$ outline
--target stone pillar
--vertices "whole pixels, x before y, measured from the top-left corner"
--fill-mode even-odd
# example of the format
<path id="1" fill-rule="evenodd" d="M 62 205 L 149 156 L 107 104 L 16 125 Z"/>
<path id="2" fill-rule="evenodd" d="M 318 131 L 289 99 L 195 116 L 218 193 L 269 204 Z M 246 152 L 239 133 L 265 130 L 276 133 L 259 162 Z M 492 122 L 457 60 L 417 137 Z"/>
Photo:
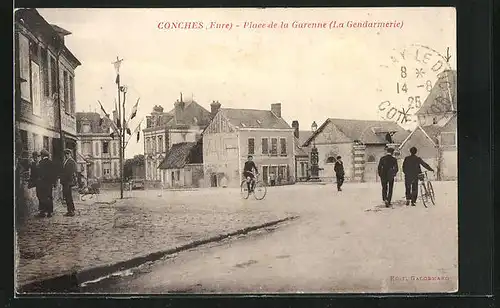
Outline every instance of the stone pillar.
<path id="1" fill-rule="evenodd" d="M 365 154 L 366 146 L 361 144 L 356 144 L 354 145 L 353 146 L 353 162 L 354 172 L 353 181 L 356 182 L 363 182 L 365 166 Z"/>

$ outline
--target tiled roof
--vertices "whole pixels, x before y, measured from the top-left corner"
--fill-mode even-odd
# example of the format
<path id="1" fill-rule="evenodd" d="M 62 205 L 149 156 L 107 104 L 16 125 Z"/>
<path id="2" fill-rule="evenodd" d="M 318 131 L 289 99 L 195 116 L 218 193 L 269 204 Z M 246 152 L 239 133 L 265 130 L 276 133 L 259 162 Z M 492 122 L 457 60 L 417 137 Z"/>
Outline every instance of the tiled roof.
<path id="1" fill-rule="evenodd" d="M 312 131 L 299 131 L 299 136 L 298 141 L 300 146 L 302 147 L 307 140 L 311 137 L 312 133 Z"/>
<path id="2" fill-rule="evenodd" d="M 202 145 L 201 140 L 198 142 L 185 142 L 181 143 L 173 144 L 167 155 L 161 163 L 158 168 L 161 169 L 179 169 L 184 168 L 185 165 L 189 163 L 202 163 Z"/>
<path id="3" fill-rule="evenodd" d="M 338 119 L 331 118 L 326 121 L 329 121 L 348 138 L 353 141 L 358 140 L 366 144 L 386 144 L 387 142 L 385 136 L 387 132 L 395 132 L 404 131 L 404 129 L 396 123 L 389 121 L 367 120 Z"/>
<path id="4" fill-rule="evenodd" d="M 450 101 L 450 96 L 453 106 L 453 110 L 456 111 L 457 109 L 457 72 L 454 70 L 447 70 L 442 73 L 439 77 L 436 83 L 431 90 L 431 91 L 425 100 L 422 106 L 416 113 L 416 115 L 434 114 L 440 110 L 446 109 L 438 104 L 436 104 L 436 98 L 441 97 L 446 98 L 445 103 Z M 435 103 L 437 107 L 432 107 Z M 445 108 L 450 110 L 452 108 Z"/>
<path id="5" fill-rule="evenodd" d="M 308 153 L 301 147 L 302 143 L 301 145 L 299 138 L 294 137 L 295 149 L 295 155 L 298 156 L 308 156 Z M 300 133 L 299 136 L 300 138 Z"/>
<path id="6" fill-rule="evenodd" d="M 221 114 L 233 125 L 240 128 L 256 128 L 279 129 L 289 129 L 291 128 L 289 124 L 281 118 L 276 117 L 271 111 L 265 110 L 242 109 L 222 108 L 218 111 L 223 113 Z"/>
<path id="7" fill-rule="evenodd" d="M 103 118 L 103 123 L 101 127 L 100 122 L 101 117 L 98 113 L 92 112 L 77 112 L 75 115 L 76 121 L 77 133 L 83 133 L 81 130 L 83 122 L 90 121 L 91 131 L 88 133 L 110 133 L 110 129 L 111 123 L 107 118 Z"/>
<path id="8" fill-rule="evenodd" d="M 158 127 L 165 127 L 173 128 L 191 126 L 199 126 L 203 127 L 208 125 L 210 121 L 210 112 L 193 100 L 186 102 L 180 119 L 175 119 L 175 107 L 168 112 L 157 113 L 148 117 L 159 119 L 159 123 L 152 127 L 148 127 L 144 130 L 153 130 Z"/>

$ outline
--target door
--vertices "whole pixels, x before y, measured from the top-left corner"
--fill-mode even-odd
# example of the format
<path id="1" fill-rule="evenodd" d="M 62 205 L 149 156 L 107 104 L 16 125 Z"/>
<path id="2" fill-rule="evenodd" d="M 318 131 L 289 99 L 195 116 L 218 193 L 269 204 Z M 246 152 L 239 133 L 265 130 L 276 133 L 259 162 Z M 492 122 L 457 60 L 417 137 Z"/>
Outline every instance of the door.
<path id="1" fill-rule="evenodd" d="M 269 168 L 268 166 L 262 166 L 262 179 L 267 186 L 268 184 Z"/>
<path id="2" fill-rule="evenodd" d="M 217 187 L 217 176 L 216 174 L 212 174 L 211 177 L 211 187 Z"/>

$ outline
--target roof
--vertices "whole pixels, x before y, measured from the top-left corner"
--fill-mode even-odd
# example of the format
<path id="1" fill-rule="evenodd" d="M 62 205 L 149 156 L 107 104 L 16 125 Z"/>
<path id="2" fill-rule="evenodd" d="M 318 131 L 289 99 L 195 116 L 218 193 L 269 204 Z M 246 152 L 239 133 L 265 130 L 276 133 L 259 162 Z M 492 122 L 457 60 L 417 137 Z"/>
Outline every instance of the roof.
<path id="1" fill-rule="evenodd" d="M 107 119 L 103 117 L 103 123 L 104 124 L 100 125 L 100 121 L 101 117 L 99 113 L 93 112 L 79 112 L 75 113 L 76 123 L 77 134 L 85 134 L 81 129 L 83 123 L 88 121 L 90 123 L 91 129 L 89 133 L 104 133 L 109 134 L 110 130 L 111 122 Z"/>
<path id="2" fill-rule="evenodd" d="M 421 107 L 416 113 L 416 115 L 432 114 L 436 114 L 436 110 L 439 114 L 439 110 L 446 109 L 444 108 L 440 108 L 439 109 L 440 105 L 436 104 L 440 96 L 447 99 L 442 101 L 448 106 L 447 111 L 452 109 L 448 107 L 453 107 L 452 110 L 457 111 L 457 74 L 456 70 L 446 70 L 441 74 L 428 95 Z M 450 105 L 450 96 L 451 98 L 452 105 Z M 435 108 L 431 106 L 436 105 Z"/>
<path id="3" fill-rule="evenodd" d="M 21 9 L 17 9 L 15 12 L 15 19 L 16 23 L 22 24 L 33 33 L 38 33 L 43 36 L 47 44 L 54 46 L 58 45 L 62 47 L 62 50 L 65 56 L 77 66 L 81 65 L 81 63 L 71 51 L 64 45 L 64 41 L 60 34 L 62 34 L 70 31 L 68 31 L 56 26 L 50 24 L 40 15 L 36 9 L 30 8 L 25 8 Z M 57 31 L 62 31 L 61 33 Z"/>
<path id="4" fill-rule="evenodd" d="M 435 144 L 438 137 L 441 133 L 446 132 L 452 132 L 456 131 L 457 125 L 457 117 L 455 116 L 449 120 L 447 124 L 443 126 L 437 125 L 418 126 L 405 138 L 403 142 L 401 142 L 400 148 L 402 148 L 408 140 L 410 140 L 414 134 L 415 130 L 421 130 L 425 135 L 429 139 Z"/>
<path id="5" fill-rule="evenodd" d="M 295 156 L 308 156 L 308 153 L 301 147 L 302 143 L 301 145 L 299 138 L 294 137 L 295 151 Z"/>
<path id="6" fill-rule="evenodd" d="M 303 144 L 311 137 L 312 133 L 311 131 L 299 131 L 299 139 L 298 137 L 299 145 L 302 147 Z"/>
<path id="7" fill-rule="evenodd" d="M 386 144 L 387 140 L 385 139 L 386 133 L 393 133 L 400 132 L 401 136 L 405 130 L 395 122 L 388 121 L 368 120 L 338 119 L 334 118 L 328 118 L 316 131 L 316 132 L 309 137 L 303 145 L 306 146 L 320 133 L 323 131 L 326 126 L 330 123 L 335 126 L 337 130 L 344 134 L 352 142 L 358 140 L 366 144 Z"/>
<path id="8" fill-rule="evenodd" d="M 175 107 L 168 112 L 159 113 L 155 113 L 147 117 L 153 118 L 153 117 L 158 119 L 158 123 L 154 123 L 154 127 L 149 124 L 145 130 L 149 130 L 161 127 L 177 128 L 189 126 L 199 126 L 203 127 L 208 125 L 210 121 L 210 112 L 200 105 L 195 101 L 186 101 L 185 105 L 182 113 L 180 119 L 176 119 L 175 114 Z"/>
<path id="9" fill-rule="evenodd" d="M 185 142 L 181 143 L 173 144 L 167 155 L 161 163 L 157 169 L 182 169 L 186 164 L 193 163 L 202 163 L 202 145 L 201 138 L 199 142 Z"/>
<path id="10" fill-rule="evenodd" d="M 239 128 L 255 128 L 278 129 L 291 129 L 290 125 L 286 121 L 281 118 L 277 117 L 275 114 L 268 110 L 240 109 L 222 108 L 218 111 L 230 122 L 230 124 Z"/>

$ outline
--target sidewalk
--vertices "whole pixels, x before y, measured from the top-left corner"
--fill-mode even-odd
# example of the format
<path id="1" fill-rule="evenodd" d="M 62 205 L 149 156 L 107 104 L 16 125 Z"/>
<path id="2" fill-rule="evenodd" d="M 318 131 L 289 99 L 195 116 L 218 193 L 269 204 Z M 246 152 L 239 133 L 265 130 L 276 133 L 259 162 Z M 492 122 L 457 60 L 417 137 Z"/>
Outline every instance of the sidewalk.
<path id="1" fill-rule="evenodd" d="M 78 273 L 100 267 L 105 268 L 125 261 L 174 248 L 216 236 L 286 218 L 285 213 L 277 214 L 270 211 L 265 212 L 249 207 L 241 207 L 238 203 L 232 204 L 226 201 L 227 205 L 215 204 L 197 204 L 193 206 L 173 204 L 164 198 L 144 198 L 140 196 L 113 201 L 115 192 L 101 195 L 99 201 L 93 200 L 82 202 L 75 198 L 77 215 L 73 217 L 64 217 L 65 207 L 57 206 L 53 218 L 41 218 L 29 217 L 19 231 L 16 238 L 17 242 L 16 261 L 18 288 L 28 284 L 65 275 Z M 94 279 L 99 277 L 85 277 Z"/>

